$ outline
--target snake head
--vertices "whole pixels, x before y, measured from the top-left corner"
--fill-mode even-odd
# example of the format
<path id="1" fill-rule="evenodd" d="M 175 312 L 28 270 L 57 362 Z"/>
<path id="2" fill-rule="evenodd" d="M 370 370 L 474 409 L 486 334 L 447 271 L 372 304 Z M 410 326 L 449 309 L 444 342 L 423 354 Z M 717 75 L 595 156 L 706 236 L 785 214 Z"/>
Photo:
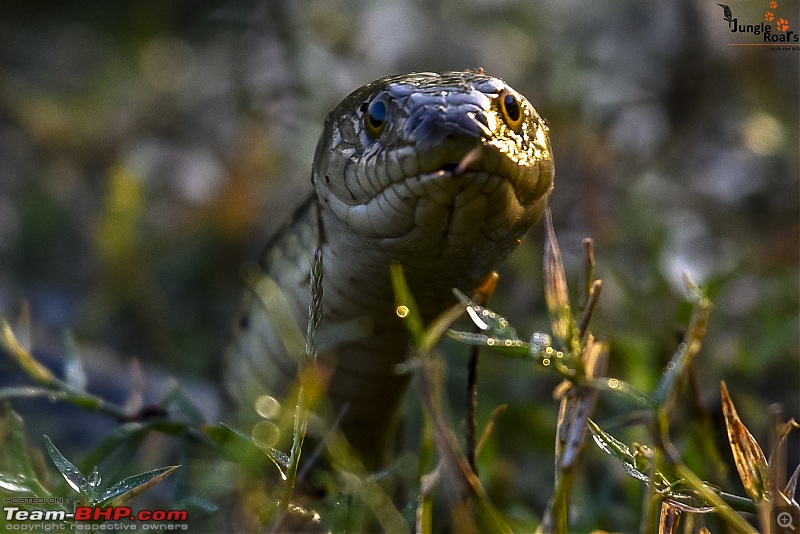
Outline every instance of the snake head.
<path id="1" fill-rule="evenodd" d="M 500 79 L 473 72 L 419 73 L 384 78 L 352 92 L 329 115 L 316 152 L 313 177 L 326 228 L 336 228 L 328 235 L 349 236 L 359 251 L 377 250 L 401 259 L 405 264 L 430 264 L 431 255 L 444 263 L 457 260 L 469 278 L 487 274 L 506 256 L 544 209 L 553 184 L 554 168 L 547 127 L 530 102 Z"/>

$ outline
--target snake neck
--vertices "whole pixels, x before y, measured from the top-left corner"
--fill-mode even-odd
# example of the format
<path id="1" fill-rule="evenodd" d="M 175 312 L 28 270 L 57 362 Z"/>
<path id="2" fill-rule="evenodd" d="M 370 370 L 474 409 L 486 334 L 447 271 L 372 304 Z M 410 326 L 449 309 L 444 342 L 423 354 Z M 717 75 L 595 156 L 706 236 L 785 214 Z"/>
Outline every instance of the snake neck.
<path id="1" fill-rule="evenodd" d="M 333 371 L 327 391 L 345 435 L 370 469 L 385 466 L 400 400 L 410 377 L 396 373 L 398 363 L 406 357 L 409 336 L 396 314 L 389 267 L 394 259 L 400 262 L 422 317 L 427 323 L 454 301 L 452 287 L 471 294 L 511 251 L 544 210 L 552 187 L 554 169 L 546 125 L 530 103 L 501 80 L 473 72 L 409 74 L 385 78 L 361 87 L 343 100 L 328 116 L 316 150 L 312 174 L 316 196 L 270 244 L 261 265 L 269 280 L 275 280 L 301 320 L 308 305 L 308 252 L 316 245 L 321 245 L 324 268 L 323 281 L 324 327 L 334 339 L 325 346 L 321 329 L 319 360 Z M 274 304 L 260 293 L 248 297 L 231 354 L 238 362 L 228 381 L 240 390 L 280 392 L 290 384 L 299 359 L 284 339 L 281 315 L 271 308 Z M 356 337 L 346 324 L 352 320 L 361 324 Z"/>

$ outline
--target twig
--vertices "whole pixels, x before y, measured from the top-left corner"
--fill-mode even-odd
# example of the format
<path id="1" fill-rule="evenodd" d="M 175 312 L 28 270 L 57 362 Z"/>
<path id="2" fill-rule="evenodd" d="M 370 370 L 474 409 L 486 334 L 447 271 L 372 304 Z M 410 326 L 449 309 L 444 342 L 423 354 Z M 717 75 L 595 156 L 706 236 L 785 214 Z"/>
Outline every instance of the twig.
<path id="1" fill-rule="evenodd" d="M 593 242 L 589 239 L 584 240 L 586 263 L 585 305 L 580 322 L 577 323 L 570 309 L 568 289 L 561 254 L 554 231 L 551 214 L 548 209 L 545 216 L 546 234 L 544 260 L 545 296 L 551 318 L 551 325 L 554 336 L 564 344 L 575 359 L 575 376 L 567 377 L 570 386 L 557 388 L 561 401 L 557 425 L 555 448 L 555 489 L 539 528 L 541 532 L 567 533 L 569 529 L 568 518 L 569 498 L 587 433 L 587 421 L 595 409 L 599 393 L 599 389 L 580 384 L 590 382 L 605 375 L 610 350 L 606 343 L 596 341 L 588 332 L 588 324 L 600 295 L 601 282 L 593 280 L 595 265 L 593 250 Z"/>
<path id="2" fill-rule="evenodd" d="M 27 387 L 17 387 L 3 388 L 0 392 L 0 400 L 10 400 L 16 398 L 34 398 L 39 397 L 46 398 L 52 401 L 60 401 L 108 415 L 119 421 L 124 421 L 130 419 L 130 414 L 125 411 L 122 407 L 108 402 L 96 396 L 86 393 L 72 390 L 66 387 L 57 389 L 52 386 L 47 388 Z"/>
<path id="3" fill-rule="evenodd" d="M 505 411 L 508 407 L 508 405 L 504 404 L 496 407 L 493 411 L 476 445 L 475 451 L 478 455 L 489 438 L 494 427 L 497 417 Z"/>
<path id="4" fill-rule="evenodd" d="M 477 345 L 473 345 L 470 350 L 470 356 L 468 366 L 467 382 L 466 417 L 465 440 L 465 452 L 468 463 L 474 473 L 478 475 L 475 450 L 476 446 L 475 437 L 476 425 L 477 391 L 477 379 L 479 355 L 479 349 Z"/>
<path id="5" fill-rule="evenodd" d="M 582 275 L 582 287 L 580 304 L 580 308 L 584 310 L 588 307 L 588 301 L 591 296 L 594 282 L 594 276 L 596 265 L 593 239 L 588 237 L 583 239 L 584 251 L 584 267 Z"/>
<path id="6" fill-rule="evenodd" d="M 476 428 L 476 421 L 477 399 L 478 391 L 477 386 L 479 358 L 479 346 L 473 345 L 470 351 L 470 356 L 468 364 L 467 389 L 466 409 L 465 448 L 465 454 L 469 465 L 474 473 L 478 474 L 476 459 L 476 444 L 475 440 Z M 493 273 L 481 287 L 476 292 L 480 300 L 482 305 L 486 306 L 496 286 L 498 278 L 497 273 Z M 474 327 L 474 331 L 477 332 L 477 327 Z"/>
<path id="7" fill-rule="evenodd" d="M 554 492 L 540 526 L 541 532 L 569 532 L 567 517 L 569 499 L 579 460 L 584 447 L 587 430 L 587 419 L 593 414 L 600 390 L 583 386 L 575 386 L 562 398 L 559 411 L 555 449 L 555 461 L 556 475 Z M 582 358 L 586 373 L 589 378 L 604 376 L 607 368 L 609 351 L 607 343 L 597 342 L 590 335 Z"/>
<path id="8" fill-rule="evenodd" d="M 729 526 L 735 531 L 750 534 L 754 534 L 758 532 L 743 518 L 739 515 L 713 490 L 700 479 L 686 466 L 681 461 L 674 466 L 678 469 L 679 474 L 683 477 L 685 484 L 691 488 L 707 502 L 715 507 L 715 513 L 722 517 Z"/>
<path id="9" fill-rule="evenodd" d="M 582 339 L 588 330 L 588 326 L 594 313 L 602 288 L 602 280 L 595 280 L 589 290 L 587 300 L 578 323 L 579 334 Z"/>
<path id="10" fill-rule="evenodd" d="M 10 326 L 4 319 L 0 318 L 0 342 L 6 349 L 11 357 L 29 377 L 41 385 L 45 389 L 33 388 L 8 388 L 1 391 L 0 396 L 7 399 L 21 396 L 32 397 L 44 396 L 110 415 L 119 421 L 123 421 L 129 418 L 130 414 L 122 407 L 108 402 L 96 396 L 74 388 L 54 375 L 49 369 L 36 360 L 28 350 L 19 342 Z"/>

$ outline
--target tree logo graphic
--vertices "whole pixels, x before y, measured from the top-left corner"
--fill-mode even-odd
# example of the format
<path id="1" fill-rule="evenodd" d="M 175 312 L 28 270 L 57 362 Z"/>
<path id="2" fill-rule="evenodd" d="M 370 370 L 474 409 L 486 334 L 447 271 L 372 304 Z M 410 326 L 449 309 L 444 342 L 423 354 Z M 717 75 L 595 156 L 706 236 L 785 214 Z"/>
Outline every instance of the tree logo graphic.
<path id="1" fill-rule="evenodd" d="M 732 24 L 734 19 L 733 20 L 732 12 L 729 6 L 721 4 L 717 4 L 723 8 L 723 14 L 724 20 L 726 20 L 729 24 L 730 25 Z"/>

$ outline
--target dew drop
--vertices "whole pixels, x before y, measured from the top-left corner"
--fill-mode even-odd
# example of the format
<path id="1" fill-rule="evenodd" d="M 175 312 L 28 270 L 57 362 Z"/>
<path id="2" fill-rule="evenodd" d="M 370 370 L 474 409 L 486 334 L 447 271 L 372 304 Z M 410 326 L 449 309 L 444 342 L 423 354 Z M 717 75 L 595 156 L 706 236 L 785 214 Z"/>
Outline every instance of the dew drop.
<path id="1" fill-rule="evenodd" d="M 97 488 L 101 484 L 102 478 L 96 465 L 93 470 L 87 478 L 87 484 L 93 488 Z"/>

